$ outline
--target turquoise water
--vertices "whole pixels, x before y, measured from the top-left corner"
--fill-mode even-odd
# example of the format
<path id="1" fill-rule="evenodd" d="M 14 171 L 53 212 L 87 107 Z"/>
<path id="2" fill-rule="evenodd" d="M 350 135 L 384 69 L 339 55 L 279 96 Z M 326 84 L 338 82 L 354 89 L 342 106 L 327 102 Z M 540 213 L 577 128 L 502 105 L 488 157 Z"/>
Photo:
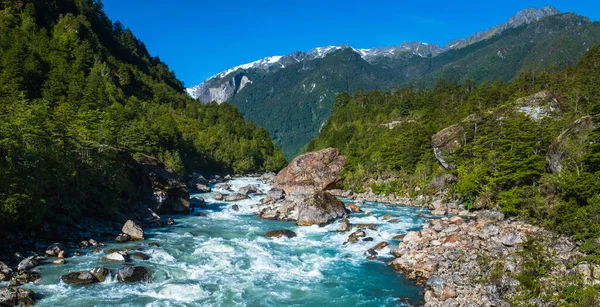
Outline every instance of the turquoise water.
<path id="1" fill-rule="evenodd" d="M 119 284 L 114 277 L 103 283 L 87 286 L 71 286 L 60 282 L 60 276 L 73 271 L 89 270 L 97 266 L 106 266 L 116 271 L 121 265 L 104 263 L 100 260 L 105 253 L 95 254 L 85 249 L 85 256 L 67 259 L 67 265 L 44 264 L 40 267 L 42 278 L 39 284 L 26 286 L 42 296 L 37 306 L 274 306 L 399 306 L 399 298 L 409 298 L 417 304 L 422 298 L 419 294 L 420 288 L 393 271 L 384 261 L 368 261 L 364 255 L 365 251 L 383 240 L 393 245 L 392 237 L 420 227 L 427 217 L 428 210 L 399 206 L 389 206 L 379 203 L 367 203 L 361 208 L 372 211 L 372 215 L 352 214 L 350 220 L 354 224 L 378 224 L 379 230 L 366 230 L 367 236 L 375 238 L 373 242 L 363 242 L 343 245 L 350 233 L 337 233 L 335 223 L 324 227 L 299 227 L 290 222 L 260 220 L 254 214 L 260 196 L 237 202 L 240 208 L 238 212 L 230 210 L 232 204 L 211 202 L 211 194 L 203 194 L 208 201 L 207 217 L 176 217 L 177 226 L 146 231 L 146 240 L 140 243 L 107 244 L 107 248 L 134 247 L 151 256 L 147 261 L 133 260 L 131 264 L 142 265 L 152 269 L 154 282 L 147 284 Z M 294 238 L 266 238 L 263 233 L 276 229 L 290 229 L 299 235 Z M 252 178 L 241 178 L 230 183 L 234 190 L 248 184 L 257 184 L 263 192 L 271 188 Z M 388 213 L 399 219 L 400 223 L 392 224 L 380 218 Z M 391 260 L 388 247 L 378 253 L 387 261 Z M 148 246 L 149 242 L 158 242 L 160 247 Z"/>

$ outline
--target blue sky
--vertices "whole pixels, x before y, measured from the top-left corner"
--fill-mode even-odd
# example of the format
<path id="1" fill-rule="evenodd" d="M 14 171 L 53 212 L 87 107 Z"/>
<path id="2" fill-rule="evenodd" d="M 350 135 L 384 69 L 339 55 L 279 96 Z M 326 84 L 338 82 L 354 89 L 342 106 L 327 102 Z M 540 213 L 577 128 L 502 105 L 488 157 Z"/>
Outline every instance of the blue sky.
<path id="1" fill-rule="evenodd" d="M 103 0 L 106 14 L 114 21 L 119 20 L 145 43 L 152 55 L 158 55 L 187 86 L 193 86 L 212 75 L 232 67 L 268 56 L 289 54 L 295 51 L 304 51 L 321 46 L 347 44 L 357 48 L 396 45 L 405 41 L 421 41 L 443 45 L 455 38 L 463 37 L 505 21 L 521 9 L 551 5 L 563 12 L 574 12 L 600 21 L 600 1 L 595 0 L 519 1 L 512 0 L 498 1 L 430 1 L 372 0 L 367 1 L 341 0 L 306 0 L 302 1 L 270 0 L 259 1 L 229 0 L 224 1 L 192 0 L 167 1 L 151 0 Z"/>

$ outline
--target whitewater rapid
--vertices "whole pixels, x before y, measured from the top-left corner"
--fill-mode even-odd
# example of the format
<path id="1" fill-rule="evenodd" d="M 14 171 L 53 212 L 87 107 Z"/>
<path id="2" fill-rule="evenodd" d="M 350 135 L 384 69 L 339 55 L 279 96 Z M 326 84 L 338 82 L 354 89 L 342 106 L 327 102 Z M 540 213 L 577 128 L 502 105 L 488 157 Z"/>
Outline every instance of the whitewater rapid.
<path id="1" fill-rule="evenodd" d="M 84 256 L 68 258 L 66 265 L 52 265 L 50 259 L 40 267 L 42 278 L 38 283 L 24 285 L 41 296 L 37 306 L 339 306 L 399 306 L 401 298 L 409 298 L 416 304 L 423 298 L 419 293 L 422 289 L 395 272 L 384 262 L 391 259 L 388 246 L 378 254 L 384 261 L 368 261 L 363 253 L 383 240 L 395 246 L 393 237 L 421 227 L 429 216 L 429 211 L 424 209 L 378 203 L 367 203 L 361 206 L 364 211 L 372 211 L 370 215 L 360 213 L 350 215 L 351 224 L 377 224 L 379 230 L 366 230 L 367 236 L 373 238 L 372 242 L 362 242 L 344 245 L 350 233 L 337 233 L 335 223 L 324 227 L 300 227 L 290 222 L 262 220 L 255 217 L 256 205 L 263 196 L 257 195 L 245 200 L 232 203 L 217 202 L 211 199 L 214 192 L 229 193 L 213 186 L 213 193 L 191 195 L 204 197 L 209 205 L 207 209 L 197 210 L 205 213 L 206 217 L 186 216 L 174 216 L 177 226 L 145 230 L 146 241 L 123 243 L 106 242 L 106 249 L 129 247 L 140 250 L 150 256 L 149 261 L 133 260 L 132 264 L 146 266 L 153 271 L 153 283 L 121 284 L 113 276 L 105 282 L 86 286 L 71 286 L 60 281 L 60 276 L 70 272 L 87 270 L 100 266 L 105 266 L 115 271 L 122 265 L 105 263 L 100 259 L 106 254 L 83 250 Z M 258 178 L 239 178 L 228 183 L 234 191 L 248 184 L 257 185 L 261 191 L 267 191 L 273 186 L 261 183 Z M 263 235 L 268 231 L 278 229 L 290 229 L 299 235 L 293 238 L 268 238 Z M 392 214 L 399 223 L 389 223 L 381 217 L 386 214 Z M 235 203 L 241 210 L 235 211 L 230 208 Z M 161 246 L 148 246 L 154 241 Z"/>

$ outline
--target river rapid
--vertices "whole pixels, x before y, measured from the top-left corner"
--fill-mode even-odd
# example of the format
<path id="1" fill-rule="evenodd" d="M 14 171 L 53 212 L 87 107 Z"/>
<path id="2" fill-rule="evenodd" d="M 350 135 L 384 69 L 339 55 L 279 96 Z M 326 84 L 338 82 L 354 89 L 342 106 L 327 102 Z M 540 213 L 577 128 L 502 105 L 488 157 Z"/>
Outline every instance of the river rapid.
<path id="1" fill-rule="evenodd" d="M 116 272 L 122 265 L 102 262 L 103 253 L 93 253 L 88 248 L 82 257 L 68 257 L 66 265 L 53 265 L 48 258 L 40 268 L 42 279 L 36 284 L 23 285 L 41 296 L 37 306 L 292 306 L 402 306 L 401 299 L 410 299 L 414 304 L 422 301 L 421 288 L 394 271 L 385 263 L 391 259 L 388 246 L 378 253 L 380 261 L 367 260 L 363 253 L 380 242 L 387 241 L 392 246 L 398 243 L 392 237 L 420 228 L 430 216 L 426 209 L 379 203 L 366 203 L 360 208 L 373 214 L 352 213 L 349 220 L 353 224 L 378 224 L 378 230 L 365 230 L 374 241 L 344 244 L 350 233 L 335 233 L 336 223 L 323 227 L 300 227 L 291 222 L 261 220 L 254 215 L 256 205 L 263 196 L 258 195 L 233 203 L 216 202 L 211 199 L 214 192 L 228 193 L 213 186 L 213 193 L 197 194 L 207 200 L 208 208 L 200 210 L 207 216 L 174 216 L 177 225 L 164 228 L 145 230 L 146 241 L 122 243 L 106 242 L 106 249 L 129 247 L 140 250 L 150 256 L 149 261 L 132 260 L 132 264 L 148 267 L 153 271 L 153 283 L 121 284 L 112 275 L 106 282 L 85 286 L 71 286 L 60 281 L 60 276 L 71 272 L 87 270 L 100 266 L 105 266 Z M 273 187 L 260 182 L 259 178 L 239 178 L 228 182 L 234 191 L 248 184 L 256 185 L 264 192 Z M 293 238 L 266 238 L 265 231 L 288 228 L 298 234 Z M 399 223 L 389 223 L 381 217 L 386 214 L 392 214 Z M 231 210 L 232 204 L 238 204 L 240 211 Z M 149 246 L 154 241 L 161 246 Z"/>

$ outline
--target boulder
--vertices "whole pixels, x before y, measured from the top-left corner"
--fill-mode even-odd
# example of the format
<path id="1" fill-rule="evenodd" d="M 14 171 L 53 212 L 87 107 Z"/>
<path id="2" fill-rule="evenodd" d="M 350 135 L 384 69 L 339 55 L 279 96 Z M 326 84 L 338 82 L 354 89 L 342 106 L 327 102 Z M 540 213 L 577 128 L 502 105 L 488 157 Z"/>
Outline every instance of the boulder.
<path id="1" fill-rule="evenodd" d="M 519 232 L 515 231 L 501 237 L 500 242 L 504 245 L 510 247 L 523 243 L 522 236 Z"/>
<path id="2" fill-rule="evenodd" d="M 392 219 L 393 219 L 393 216 L 390 214 L 386 214 L 381 218 L 385 220 Z"/>
<path id="3" fill-rule="evenodd" d="M 247 196 L 251 194 L 258 194 L 263 192 L 258 189 L 258 188 L 252 185 L 248 185 L 239 189 L 239 193 L 242 194 L 247 195 Z"/>
<path id="4" fill-rule="evenodd" d="M 209 183 L 207 179 L 203 176 L 202 175 L 197 173 L 193 173 L 193 174 L 189 176 L 188 185 L 190 186 L 194 186 L 198 184 L 204 185 L 208 185 Z"/>
<path id="5" fill-rule="evenodd" d="M 289 230 L 274 230 L 266 233 L 265 236 L 268 237 L 272 238 L 274 237 L 278 238 L 284 236 L 288 238 L 292 238 L 297 236 L 298 235 L 294 232 Z"/>
<path id="6" fill-rule="evenodd" d="M 122 254 L 118 252 L 113 252 L 103 257 L 102 260 L 106 262 L 126 262 L 126 257 Z"/>
<path id="7" fill-rule="evenodd" d="M 99 281 L 97 279 L 94 275 L 87 271 L 83 271 L 79 272 L 75 272 L 64 275 L 60 279 L 65 283 L 73 285 L 85 285 L 89 284 L 96 283 Z"/>
<path id="8" fill-rule="evenodd" d="M 338 218 L 347 217 L 346 209 L 342 201 L 341 201 L 334 196 L 326 192 L 319 191 L 301 201 L 296 207 L 298 212 L 297 225 L 302 226 L 320 225 L 328 223 Z"/>
<path id="9" fill-rule="evenodd" d="M 357 230 L 348 237 L 348 241 L 346 242 L 352 242 L 350 243 L 357 242 L 358 240 L 358 238 L 362 238 L 366 237 L 366 235 L 365 231 L 361 230 Z"/>
<path id="10" fill-rule="evenodd" d="M 235 194 L 232 194 L 224 196 L 223 200 L 229 202 L 237 201 L 246 199 L 250 198 L 247 195 L 238 193 L 233 193 Z"/>
<path id="11" fill-rule="evenodd" d="M 0 306 L 5 306 L 9 307 L 16 306 L 32 306 L 36 304 L 35 297 L 35 293 L 29 289 L 11 288 L 5 288 L 0 291 Z"/>
<path id="12" fill-rule="evenodd" d="M 361 208 L 358 205 L 354 204 L 349 204 L 348 207 L 349 210 L 354 213 L 358 213 L 361 212 Z"/>
<path id="13" fill-rule="evenodd" d="M 336 229 L 337 232 L 346 232 L 351 230 L 353 226 L 352 225 L 349 221 L 348 219 L 343 219 L 338 222 L 338 225 Z"/>
<path id="14" fill-rule="evenodd" d="M 128 220 L 124 225 L 122 228 L 122 232 L 127 235 L 133 240 L 144 240 L 144 234 L 142 228 L 136 224 L 136 223 L 131 220 Z"/>
<path id="15" fill-rule="evenodd" d="M 275 180 L 275 188 L 282 189 L 289 195 L 293 193 L 308 194 L 329 189 L 333 189 L 340 180 L 340 173 L 345 162 L 345 157 L 341 156 L 338 149 L 332 148 L 328 148 L 320 151 L 307 153 L 301 155 L 292 160 L 292 162 L 278 174 Z"/>
<path id="16" fill-rule="evenodd" d="M 23 271 L 19 272 L 18 272 L 12 276 L 9 282 L 9 286 L 19 286 L 24 284 L 31 283 L 35 282 L 41 279 L 41 275 L 36 272 Z"/>
<path id="17" fill-rule="evenodd" d="M 237 211 L 236 212 L 240 210 L 239 206 L 237 205 L 232 205 L 231 208 L 233 211 Z"/>
<path id="18" fill-rule="evenodd" d="M 152 209 L 159 213 L 172 214 L 186 214 L 189 212 L 190 198 L 188 189 L 186 185 L 173 170 L 165 165 L 158 159 L 154 157 L 141 154 L 136 154 L 135 159 L 141 180 L 142 193 L 148 201 L 143 203 L 152 203 Z"/>
<path id="19" fill-rule="evenodd" d="M 127 242 L 131 239 L 130 238 L 127 234 L 120 233 L 115 239 L 116 242 L 121 243 Z"/>
<path id="20" fill-rule="evenodd" d="M 28 270 L 40 265 L 40 261 L 39 261 L 37 256 L 31 256 L 24 259 L 18 264 L 17 269 L 19 271 Z"/>
<path id="21" fill-rule="evenodd" d="M 190 199 L 190 206 L 193 208 L 199 208 L 203 209 L 207 207 L 207 205 L 205 199 L 201 197 L 197 196 Z"/>
<path id="22" fill-rule="evenodd" d="M 281 189 L 279 189 L 273 188 L 267 192 L 267 196 L 274 201 L 278 201 L 284 199 L 285 197 L 285 191 Z"/>
<path id="23" fill-rule="evenodd" d="M 66 260 L 64 258 L 61 258 L 57 259 L 52 262 L 53 264 L 62 265 L 66 264 Z"/>
<path id="24" fill-rule="evenodd" d="M 167 225 L 172 226 L 176 225 L 176 223 L 174 219 L 172 218 L 168 218 L 167 221 Z"/>
<path id="25" fill-rule="evenodd" d="M 110 273 L 110 271 L 108 268 L 104 267 L 97 267 L 93 269 L 89 272 L 100 282 L 104 282 Z"/>
<path id="26" fill-rule="evenodd" d="M 498 222 L 504 220 L 504 214 L 498 212 L 486 210 L 481 211 L 477 212 L 476 217 L 477 221 L 481 223 L 491 223 Z"/>
<path id="27" fill-rule="evenodd" d="M 200 217 L 205 217 L 206 215 L 205 213 L 201 212 L 197 212 L 196 211 L 195 216 Z"/>
<path id="28" fill-rule="evenodd" d="M 2 262 L 0 262 L 0 282 L 7 281 L 11 279 L 13 272 L 13 270 L 7 265 Z"/>
<path id="29" fill-rule="evenodd" d="M 197 184 L 193 186 L 194 190 L 200 193 L 208 193 L 212 191 L 212 189 L 207 185 L 201 184 Z"/>
<path id="30" fill-rule="evenodd" d="M 140 252 L 136 252 L 129 254 L 129 256 L 134 259 L 146 261 L 145 260 L 150 260 L 150 256 L 146 254 Z"/>
<path id="31" fill-rule="evenodd" d="M 372 249 L 376 251 L 381 251 L 381 250 L 389 245 L 386 241 L 378 243 L 376 246 L 375 245 Z"/>
<path id="32" fill-rule="evenodd" d="M 46 248 L 45 254 L 48 256 L 58 256 L 61 251 L 64 252 L 66 249 L 63 243 L 54 243 Z M 90 244 L 86 241 L 83 241 L 87 244 Z"/>
<path id="33" fill-rule="evenodd" d="M 124 265 L 118 272 L 118 280 L 123 283 L 140 282 L 151 282 L 152 278 L 151 271 L 144 267 L 140 266 Z"/>
<path id="34" fill-rule="evenodd" d="M 213 196 L 213 199 L 219 201 L 225 200 L 224 199 L 224 195 L 219 193 L 215 193 Z"/>

